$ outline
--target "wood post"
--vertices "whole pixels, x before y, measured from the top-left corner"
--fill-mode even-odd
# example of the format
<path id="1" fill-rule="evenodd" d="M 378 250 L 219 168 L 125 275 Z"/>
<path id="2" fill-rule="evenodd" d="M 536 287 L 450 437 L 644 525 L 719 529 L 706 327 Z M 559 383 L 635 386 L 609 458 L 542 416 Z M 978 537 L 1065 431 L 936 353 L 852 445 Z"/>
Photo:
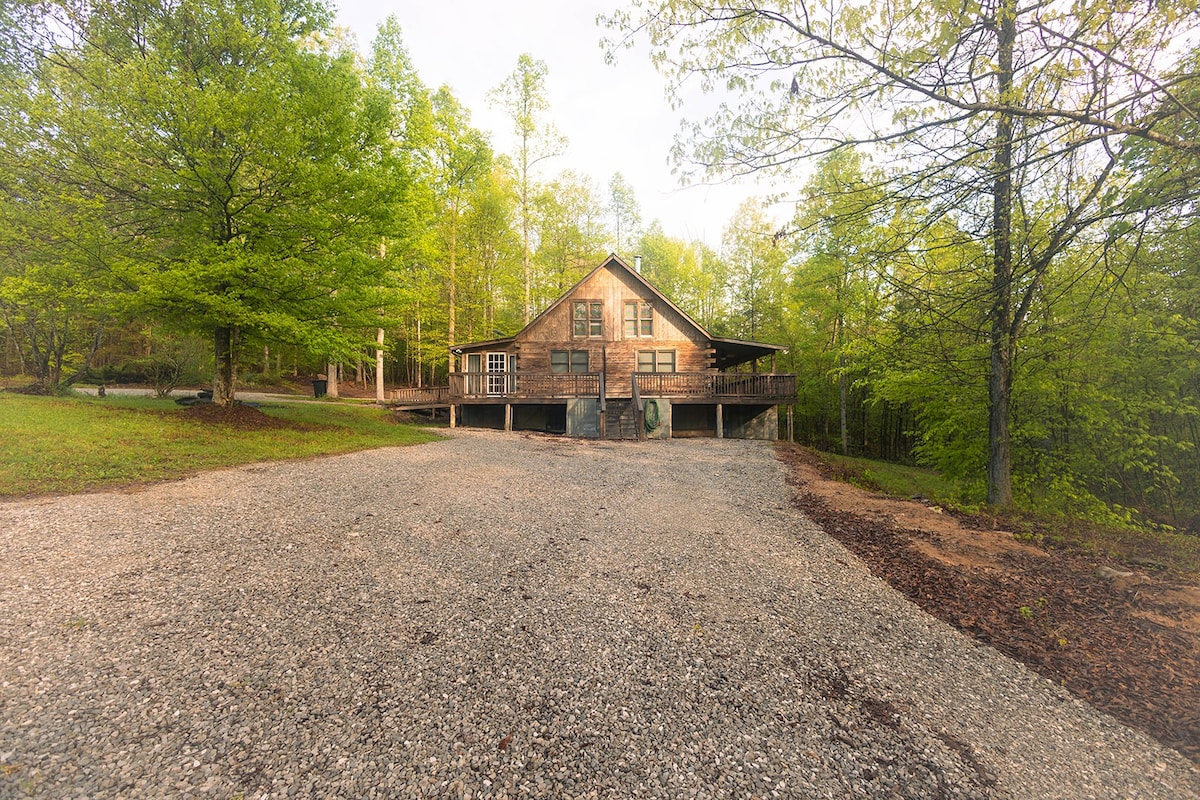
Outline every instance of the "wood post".
<path id="1" fill-rule="evenodd" d="M 717 402 L 716 407 L 716 438 L 720 439 L 724 439 L 723 424 L 723 404 Z"/>
<path id="2" fill-rule="evenodd" d="M 505 403 L 505 413 L 504 430 L 510 433 L 513 429 L 512 425 L 513 423 L 513 407 L 511 403 Z"/>
<path id="3" fill-rule="evenodd" d="M 456 412 L 457 408 L 455 404 L 450 404 L 448 413 L 449 417 L 449 428 L 454 429 L 456 426 L 456 421 L 457 417 Z"/>

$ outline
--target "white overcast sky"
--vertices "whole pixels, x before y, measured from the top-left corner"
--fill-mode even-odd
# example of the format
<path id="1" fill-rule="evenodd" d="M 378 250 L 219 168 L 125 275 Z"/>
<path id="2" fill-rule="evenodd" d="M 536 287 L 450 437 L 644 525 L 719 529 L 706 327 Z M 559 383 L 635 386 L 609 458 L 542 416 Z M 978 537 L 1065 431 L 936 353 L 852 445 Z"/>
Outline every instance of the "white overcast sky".
<path id="1" fill-rule="evenodd" d="M 548 64 L 549 121 L 570 139 L 565 155 L 544 162 L 540 178 L 548 178 L 567 168 L 589 176 L 606 204 L 610 176 L 619 171 L 635 189 L 645 225 L 657 217 L 669 235 L 688 240 L 700 239 L 716 248 L 740 201 L 749 196 L 768 193 L 750 183 L 682 188 L 667 159 L 682 116 L 700 117 L 700 109 L 671 110 L 664 93 L 665 81 L 651 66 L 646 46 L 623 52 L 616 66 L 606 64 L 599 40 L 608 32 L 595 24 L 596 15 L 621 5 L 590 0 L 338 0 L 338 24 L 353 30 L 361 51 L 366 53 L 380 23 L 393 13 L 400 24 L 407 49 L 423 82 L 432 88 L 448 84 L 461 103 L 471 111 L 473 125 L 489 133 L 496 151 L 515 152 L 511 121 L 487 101 L 487 94 L 515 69 L 519 54 L 526 53 Z"/>

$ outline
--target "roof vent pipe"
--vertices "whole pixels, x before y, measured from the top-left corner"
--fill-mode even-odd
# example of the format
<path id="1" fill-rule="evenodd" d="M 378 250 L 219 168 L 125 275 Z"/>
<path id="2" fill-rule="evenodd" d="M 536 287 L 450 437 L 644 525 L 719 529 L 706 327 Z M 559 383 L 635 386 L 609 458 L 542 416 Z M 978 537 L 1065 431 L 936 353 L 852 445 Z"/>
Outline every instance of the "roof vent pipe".
<path id="1" fill-rule="evenodd" d="M 638 255 L 634 257 L 634 263 L 635 271 L 639 274 L 641 273 L 642 261 L 642 256 Z"/>

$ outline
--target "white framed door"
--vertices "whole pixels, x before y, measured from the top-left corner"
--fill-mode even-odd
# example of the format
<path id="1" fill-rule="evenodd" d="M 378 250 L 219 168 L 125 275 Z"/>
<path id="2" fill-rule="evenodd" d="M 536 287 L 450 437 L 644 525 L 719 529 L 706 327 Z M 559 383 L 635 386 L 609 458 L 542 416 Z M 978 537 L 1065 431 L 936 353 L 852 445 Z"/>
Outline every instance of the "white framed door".
<path id="1" fill-rule="evenodd" d="M 487 390 L 488 395 L 501 395 L 505 393 L 506 387 L 506 374 L 508 359 L 507 354 L 502 352 L 495 353 L 489 352 L 486 356 Z"/>

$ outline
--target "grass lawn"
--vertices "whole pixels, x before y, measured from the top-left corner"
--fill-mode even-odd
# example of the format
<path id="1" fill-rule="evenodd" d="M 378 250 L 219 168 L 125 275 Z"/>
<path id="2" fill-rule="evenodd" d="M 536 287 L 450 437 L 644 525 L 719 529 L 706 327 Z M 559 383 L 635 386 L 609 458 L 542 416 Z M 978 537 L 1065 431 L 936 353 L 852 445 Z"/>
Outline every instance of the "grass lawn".
<path id="1" fill-rule="evenodd" d="M 36 397 L 0 392 L 0 498 L 80 492 L 181 477 L 207 469 L 263 461 L 310 457 L 387 446 L 416 444 L 437 439 L 437 433 L 419 426 L 397 424 L 386 410 L 338 403 L 276 404 L 259 408 L 270 419 L 262 426 L 206 422 L 169 399 L 122 397 Z"/>

